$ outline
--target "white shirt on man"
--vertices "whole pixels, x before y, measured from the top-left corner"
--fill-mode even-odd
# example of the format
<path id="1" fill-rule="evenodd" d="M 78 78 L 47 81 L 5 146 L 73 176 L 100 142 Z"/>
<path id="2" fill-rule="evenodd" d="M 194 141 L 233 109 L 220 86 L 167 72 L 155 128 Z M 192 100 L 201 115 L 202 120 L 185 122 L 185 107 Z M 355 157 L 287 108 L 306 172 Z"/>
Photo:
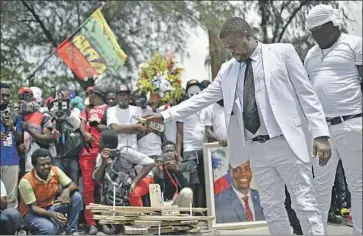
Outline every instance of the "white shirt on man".
<path id="1" fill-rule="evenodd" d="M 211 108 L 209 107 L 206 108 L 191 115 L 180 121 L 181 122 L 183 123 L 183 148 L 184 152 L 187 151 L 192 151 L 203 150 L 203 144 L 205 140 L 205 126 L 206 116 L 207 110 Z"/>
<path id="2" fill-rule="evenodd" d="M 362 94 L 360 84 L 360 76 L 356 65 L 362 65 L 362 37 L 342 33 L 340 37 L 334 45 L 330 48 L 322 50 L 317 44 L 309 50 L 305 59 L 305 67 L 317 95 L 322 104 L 326 117 L 333 117 L 351 115 L 362 113 Z"/>
<path id="3" fill-rule="evenodd" d="M 126 109 L 121 109 L 119 106 L 109 107 L 107 113 L 107 127 L 111 124 L 124 125 L 132 124 L 136 124 L 138 121 L 132 117 L 135 116 L 137 117 L 142 116 L 142 111 L 140 107 L 133 106 L 129 105 L 130 106 Z M 137 138 L 137 134 L 119 133 L 118 136 L 118 148 L 128 146 L 135 150 L 138 150 Z"/>
<path id="4" fill-rule="evenodd" d="M 245 211 L 246 214 L 246 204 L 244 200 L 243 199 L 246 195 L 242 193 L 237 190 L 232 186 L 233 189 L 237 196 L 240 200 L 243 207 Z M 256 218 L 255 219 L 255 214 L 253 202 L 251 197 L 250 190 L 249 190 L 247 195 L 248 199 L 248 204 L 252 213 L 253 217 L 254 222 Z"/>
<path id="5" fill-rule="evenodd" d="M 1 192 L 0 193 L 0 197 L 7 197 L 7 192 L 4 184 L 2 180 L 0 178 L 1 185 L 1 189 L 0 187 Z"/>
<path id="6" fill-rule="evenodd" d="M 253 60 L 251 61 L 253 72 L 254 78 L 255 94 L 260 91 L 263 95 L 264 99 L 258 102 L 257 96 L 255 96 L 257 105 L 259 118 L 260 122 L 260 127 L 254 135 L 246 129 L 245 130 L 246 140 L 250 140 L 257 136 L 262 135 L 268 135 L 272 138 L 283 134 L 274 116 L 266 116 L 261 114 L 273 114 L 270 102 L 268 96 L 265 83 L 265 79 L 263 63 L 262 56 L 262 44 L 258 41 L 258 45 L 251 55 L 250 58 Z M 237 84 L 237 91 L 240 102 L 242 108 L 243 106 L 243 90 L 244 76 L 247 64 L 245 62 L 241 62 L 241 67 Z M 263 117 L 270 118 L 269 120 L 264 120 Z"/>
<path id="7" fill-rule="evenodd" d="M 227 130 L 225 122 L 224 107 L 216 103 L 211 106 L 211 109 L 208 109 L 206 113 L 206 117 L 205 126 L 212 126 L 214 134 L 218 137 L 219 140 L 227 140 Z"/>
<path id="8" fill-rule="evenodd" d="M 150 132 L 138 140 L 138 150 L 142 153 L 149 156 L 159 155 L 162 153 L 161 146 L 162 144 L 161 137 L 157 134 L 153 132 Z M 153 114 L 152 108 L 148 105 L 146 108 L 142 110 L 143 114 L 143 116 L 151 114 Z M 157 112 L 159 112 L 158 109 Z"/>

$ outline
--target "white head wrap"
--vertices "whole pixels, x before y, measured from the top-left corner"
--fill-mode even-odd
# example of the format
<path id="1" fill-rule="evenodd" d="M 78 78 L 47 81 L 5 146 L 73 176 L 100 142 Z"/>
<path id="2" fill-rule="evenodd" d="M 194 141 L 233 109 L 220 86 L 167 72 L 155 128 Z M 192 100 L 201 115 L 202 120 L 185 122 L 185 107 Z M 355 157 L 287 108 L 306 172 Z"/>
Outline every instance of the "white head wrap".
<path id="1" fill-rule="evenodd" d="M 37 103 L 38 102 L 40 105 L 43 101 L 42 94 L 42 90 L 40 88 L 36 87 L 30 87 L 31 91 L 32 90 L 34 97 Z"/>
<path id="2" fill-rule="evenodd" d="M 326 5 L 322 4 L 314 7 L 310 10 L 306 18 L 306 21 L 305 26 L 306 30 L 309 30 L 315 27 L 320 26 L 330 21 L 334 24 L 332 25 L 339 27 L 339 29 L 341 29 L 343 22 L 343 18 L 341 10 L 332 8 L 330 5 Z"/>

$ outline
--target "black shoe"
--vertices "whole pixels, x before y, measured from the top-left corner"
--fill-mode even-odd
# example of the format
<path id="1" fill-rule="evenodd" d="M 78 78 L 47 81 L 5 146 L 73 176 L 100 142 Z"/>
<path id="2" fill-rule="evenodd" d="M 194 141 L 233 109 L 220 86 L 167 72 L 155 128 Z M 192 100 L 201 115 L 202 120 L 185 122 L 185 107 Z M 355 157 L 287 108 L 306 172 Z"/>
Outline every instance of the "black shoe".
<path id="1" fill-rule="evenodd" d="M 98 232 L 98 230 L 96 226 L 90 226 L 89 229 L 88 234 L 91 235 L 96 235 Z"/>
<path id="2" fill-rule="evenodd" d="M 340 224 L 342 223 L 340 219 L 336 216 L 332 214 L 328 214 L 328 222 L 334 224 Z"/>

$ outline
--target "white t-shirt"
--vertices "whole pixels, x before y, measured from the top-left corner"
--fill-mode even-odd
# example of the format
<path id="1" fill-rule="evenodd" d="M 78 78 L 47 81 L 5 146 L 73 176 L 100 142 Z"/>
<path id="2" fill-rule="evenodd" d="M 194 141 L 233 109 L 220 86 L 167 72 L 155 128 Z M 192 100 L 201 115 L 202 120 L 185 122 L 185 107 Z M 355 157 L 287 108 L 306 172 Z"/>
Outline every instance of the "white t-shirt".
<path id="1" fill-rule="evenodd" d="M 333 117 L 357 114 L 362 113 L 362 94 L 360 84 L 360 76 L 356 65 L 362 65 L 362 37 L 355 36 L 342 33 L 341 37 L 338 40 L 331 48 L 327 49 L 321 50 L 317 45 L 310 49 L 305 59 L 305 67 L 317 95 L 322 104 L 326 117 Z"/>
<path id="2" fill-rule="evenodd" d="M 7 192 L 4 184 L 2 180 L 0 180 L 1 184 L 1 188 L 0 191 L 1 189 L 0 196 L 1 197 L 7 197 Z"/>
<path id="3" fill-rule="evenodd" d="M 190 151 L 203 150 L 203 144 L 205 140 L 205 128 L 206 114 L 208 109 L 211 109 L 211 106 L 208 107 L 196 113 L 191 115 L 180 121 L 181 122 L 183 122 L 183 147 L 184 151 Z"/>
<path id="4" fill-rule="evenodd" d="M 206 117 L 205 126 L 212 126 L 214 134 L 221 140 L 226 140 L 227 138 L 227 131 L 226 127 L 224 111 L 224 107 L 216 103 L 211 106 L 211 109 L 207 109 L 206 113 Z"/>
<path id="5" fill-rule="evenodd" d="M 173 141 L 171 142 L 176 143 L 177 127 L 176 122 L 174 121 L 170 121 L 172 122 L 166 122 L 165 125 L 165 132 L 164 130 L 165 138 L 169 141 Z"/>
<path id="6" fill-rule="evenodd" d="M 122 109 L 117 106 L 112 107 L 108 108 L 107 113 L 107 127 L 111 124 L 123 125 L 132 124 L 136 124 L 138 121 L 132 117 L 134 116 L 138 116 L 136 117 L 142 116 L 142 111 L 140 107 L 133 106 L 129 105 L 130 106 L 126 109 Z M 119 135 L 118 133 L 118 148 L 124 147 L 125 146 L 129 146 L 135 150 L 138 150 L 137 139 L 137 135 L 135 134 L 120 133 Z"/>
<path id="7" fill-rule="evenodd" d="M 138 151 L 148 156 L 159 155 L 162 153 L 161 147 L 162 141 L 161 142 L 161 137 L 155 133 L 151 132 L 149 133 L 138 140 Z M 153 113 L 152 108 L 148 106 L 142 111 L 144 117 L 144 115 L 148 115 Z M 159 112 L 158 109 L 157 112 Z"/>

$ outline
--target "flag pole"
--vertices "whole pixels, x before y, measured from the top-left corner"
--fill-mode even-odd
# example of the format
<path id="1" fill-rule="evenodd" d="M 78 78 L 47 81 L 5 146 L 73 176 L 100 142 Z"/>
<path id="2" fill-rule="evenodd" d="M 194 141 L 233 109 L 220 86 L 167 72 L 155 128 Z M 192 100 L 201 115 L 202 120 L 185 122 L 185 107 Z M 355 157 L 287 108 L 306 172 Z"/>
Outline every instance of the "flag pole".
<path id="1" fill-rule="evenodd" d="M 39 66 L 34 69 L 32 73 L 28 76 L 25 82 L 25 86 L 27 87 L 31 86 L 32 81 L 34 80 L 34 76 L 37 71 L 42 68 L 47 61 L 54 55 L 57 53 L 56 48 L 50 55 L 46 57 L 46 58 Z M 85 21 L 70 35 L 62 42 L 64 42 L 69 40 L 78 33 L 81 28 L 87 23 L 92 16 L 94 12 L 103 8 L 106 3 L 107 2 L 102 1 L 101 3 Z"/>

